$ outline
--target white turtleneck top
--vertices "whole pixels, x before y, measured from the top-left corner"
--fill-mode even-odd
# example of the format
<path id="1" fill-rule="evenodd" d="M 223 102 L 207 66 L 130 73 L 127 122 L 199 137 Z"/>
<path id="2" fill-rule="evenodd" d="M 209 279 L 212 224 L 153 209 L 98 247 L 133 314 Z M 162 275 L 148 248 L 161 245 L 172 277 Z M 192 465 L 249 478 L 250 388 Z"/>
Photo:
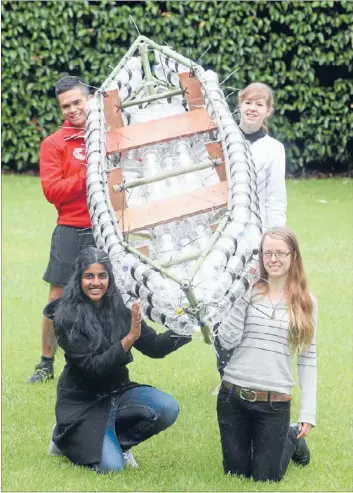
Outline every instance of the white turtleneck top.
<path id="1" fill-rule="evenodd" d="M 285 149 L 282 143 L 270 136 L 261 129 L 251 134 L 243 133 L 250 146 L 251 152 L 255 163 L 257 175 L 257 185 L 261 217 L 264 230 L 277 226 L 284 226 L 286 223 L 286 208 L 287 202 L 286 197 L 285 174 Z"/>

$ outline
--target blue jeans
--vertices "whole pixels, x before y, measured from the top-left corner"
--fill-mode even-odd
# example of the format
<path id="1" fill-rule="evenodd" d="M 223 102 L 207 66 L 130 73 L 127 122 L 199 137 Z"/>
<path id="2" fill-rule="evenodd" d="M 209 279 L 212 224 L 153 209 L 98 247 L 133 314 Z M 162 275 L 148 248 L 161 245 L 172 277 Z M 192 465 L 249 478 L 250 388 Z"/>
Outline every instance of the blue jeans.
<path id="1" fill-rule="evenodd" d="M 242 399 L 233 391 L 222 384 L 218 395 L 217 408 L 218 421 L 223 455 L 223 465 L 225 474 L 233 474 L 251 477 L 255 480 L 264 481 L 268 480 L 279 481 L 283 478 L 289 463 L 296 449 L 296 432 L 289 426 L 290 420 L 290 402 L 250 402 Z"/>
<path id="2" fill-rule="evenodd" d="M 99 472 L 118 471 L 124 467 L 123 452 L 166 429 L 176 421 L 179 412 L 179 408 L 174 398 L 167 394 L 153 387 L 145 386 L 140 386 L 129 389 L 121 395 L 113 398 L 103 441 L 102 454 L 101 463 L 94 465 L 94 469 Z"/>

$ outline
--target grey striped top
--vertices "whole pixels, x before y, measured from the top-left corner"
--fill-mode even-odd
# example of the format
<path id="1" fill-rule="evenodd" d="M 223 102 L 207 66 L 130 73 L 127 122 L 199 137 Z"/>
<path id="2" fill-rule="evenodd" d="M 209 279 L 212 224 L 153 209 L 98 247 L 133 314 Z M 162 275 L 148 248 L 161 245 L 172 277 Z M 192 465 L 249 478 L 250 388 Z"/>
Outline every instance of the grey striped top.
<path id="1" fill-rule="evenodd" d="M 288 343 L 288 313 L 286 303 L 271 302 L 267 295 L 263 295 L 254 291 L 246 311 L 244 331 L 239 344 L 236 348 L 229 362 L 225 367 L 223 376 L 224 380 L 240 386 L 252 389 L 267 390 L 290 394 L 294 383 L 292 375 L 292 357 Z M 316 346 L 317 304 L 316 299 L 313 298 L 314 305 L 313 310 L 313 316 L 315 327 L 315 334 L 311 345 L 305 353 L 297 357 L 298 378 L 301 389 L 301 401 L 299 421 L 315 425 L 317 373 L 316 360 Z M 271 318 L 274 307 L 275 309 L 274 317 Z"/>

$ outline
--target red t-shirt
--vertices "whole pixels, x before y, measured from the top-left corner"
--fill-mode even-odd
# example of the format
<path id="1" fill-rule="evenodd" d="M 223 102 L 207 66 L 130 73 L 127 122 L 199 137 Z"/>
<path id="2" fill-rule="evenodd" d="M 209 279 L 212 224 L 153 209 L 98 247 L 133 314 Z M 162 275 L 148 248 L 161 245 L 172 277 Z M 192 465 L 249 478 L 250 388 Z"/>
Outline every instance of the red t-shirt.
<path id="1" fill-rule="evenodd" d="M 40 153 L 40 175 L 42 187 L 45 197 L 50 203 L 54 204 L 58 212 L 57 224 L 72 226 L 80 228 L 92 227 L 87 204 L 86 191 L 86 159 L 85 152 L 84 131 L 79 130 L 71 126 L 69 122 L 65 121 L 61 129 L 47 137 L 41 144 Z"/>

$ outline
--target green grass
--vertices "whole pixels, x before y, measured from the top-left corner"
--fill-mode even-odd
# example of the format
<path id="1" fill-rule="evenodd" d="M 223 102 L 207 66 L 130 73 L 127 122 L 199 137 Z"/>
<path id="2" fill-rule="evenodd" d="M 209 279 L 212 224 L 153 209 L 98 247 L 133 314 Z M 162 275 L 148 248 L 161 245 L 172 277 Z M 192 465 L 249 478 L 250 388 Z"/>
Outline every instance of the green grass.
<path id="1" fill-rule="evenodd" d="M 137 381 L 149 383 L 175 396 L 180 405 L 181 412 L 176 424 L 168 430 L 134 449 L 140 468 L 107 475 L 98 475 L 86 469 L 72 466 L 66 459 L 47 457 L 47 447 L 54 420 L 54 408 L 57 379 L 44 385 L 30 386 L 26 382 L 39 358 L 41 313 L 47 297 L 48 288 L 41 278 L 47 263 L 51 233 L 56 219 L 55 209 L 43 199 L 38 177 L 7 176 L 3 177 L 2 221 L 3 243 L 2 251 L 3 271 L 2 366 L 2 491 L 261 491 L 352 491 L 352 408 L 352 334 L 353 320 L 352 299 L 353 181 L 347 179 L 288 182 L 288 225 L 298 233 L 312 292 L 317 296 L 319 305 L 318 358 L 318 409 L 317 426 L 308 439 L 313 459 L 309 467 L 301 470 L 291 464 L 284 480 L 278 484 L 260 484 L 223 475 L 215 408 L 216 399 L 211 393 L 219 382 L 212 348 L 197 340 L 161 361 L 147 359 L 136 352 L 135 361 L 131 366 L 131 377 Z M 63 366 L 63 356 L 60 350 L 56 358 L 55 369 L 58 376 Z M 293 420 L 298 416 L 298 394 L 296 390 L 293 406 Z"/>

